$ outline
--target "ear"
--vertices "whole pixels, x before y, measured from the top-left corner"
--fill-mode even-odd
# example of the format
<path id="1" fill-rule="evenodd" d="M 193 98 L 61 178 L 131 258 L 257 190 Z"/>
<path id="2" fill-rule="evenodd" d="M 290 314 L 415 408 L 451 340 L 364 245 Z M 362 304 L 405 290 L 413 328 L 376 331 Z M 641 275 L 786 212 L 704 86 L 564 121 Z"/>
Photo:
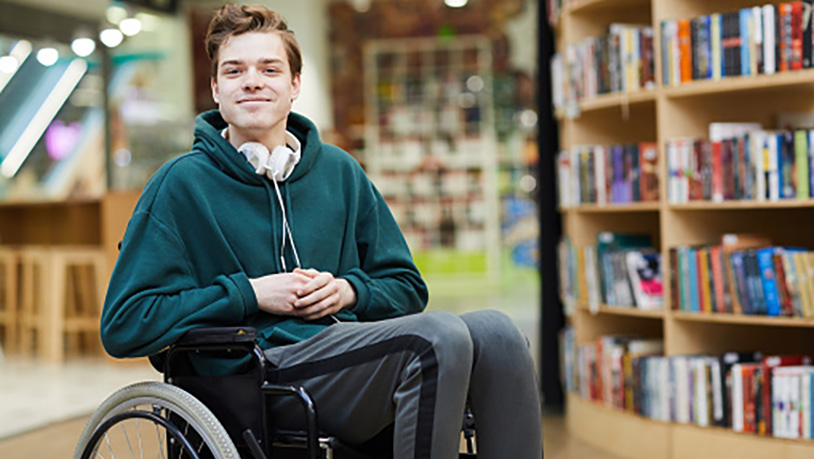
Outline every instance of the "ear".
<path id="1" fill-rule="evenodd" d="M 291 88 L 292 102 L 298 98 L 300 92 L 301 82 L 301 74 L 299 73 L 292 77 Z"/>
<path id="2" fill-rule="evenodd" d="M 218 92 L 218 85 L 215 77 L 211 77 L 211 83 L 210 81 L 212 94 L 213 99 L 216 104 L 220 104 Z"/>

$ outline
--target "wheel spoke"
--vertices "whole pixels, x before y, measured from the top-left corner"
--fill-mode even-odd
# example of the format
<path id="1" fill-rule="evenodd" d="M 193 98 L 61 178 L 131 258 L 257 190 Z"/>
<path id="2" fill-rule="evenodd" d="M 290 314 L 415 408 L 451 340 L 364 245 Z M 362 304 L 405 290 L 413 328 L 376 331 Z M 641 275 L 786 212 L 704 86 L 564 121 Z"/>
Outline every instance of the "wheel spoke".
<path id="1" fill-rule="evenodd" d="M 131 454 L 131 458 L 135 459 L 135 456 L 130 442 L 129 437 L 123 423 L 120 425 L 123 433 L 130 452 Z"/>
<path id="2" fill-rule="evenodd" d="M 111 459 L 113 459 L 115 456 L 114 452 L 113 452 L 111 444 L 110 443 L 109 436 L 106 431 L 105 434 L 105 439 L 109 450 L 111 454 Z"/>

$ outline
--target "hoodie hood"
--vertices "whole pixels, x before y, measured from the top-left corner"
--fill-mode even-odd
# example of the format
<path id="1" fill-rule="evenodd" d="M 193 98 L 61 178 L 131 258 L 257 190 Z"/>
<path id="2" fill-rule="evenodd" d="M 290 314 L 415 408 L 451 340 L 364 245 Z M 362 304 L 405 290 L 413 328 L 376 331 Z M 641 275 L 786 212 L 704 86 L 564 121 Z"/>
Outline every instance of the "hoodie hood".
<path id="1" fill-rule="evenodd" d="M 196 118 L 193 149 L 203 152 L 213 160 L 221 169 L 234 178 L 245 183 L 258 186 L 265 186 L 268 180 L 264 175 L 257 175 L 250 163 L 221 135 L 221 131 L 228 126 L 217 109 L 201 114 Z M 322 149 L 322 144 L 316 126 L 306 118 L 291 111 L 288 118 L 286 129 L 298 139 L 302 146 L 301 157 L 292 174 L 285 182 L 294 182 L 306 175 L 312 168 Z M 270 151 L 275 146 L 268 146 Z"/>

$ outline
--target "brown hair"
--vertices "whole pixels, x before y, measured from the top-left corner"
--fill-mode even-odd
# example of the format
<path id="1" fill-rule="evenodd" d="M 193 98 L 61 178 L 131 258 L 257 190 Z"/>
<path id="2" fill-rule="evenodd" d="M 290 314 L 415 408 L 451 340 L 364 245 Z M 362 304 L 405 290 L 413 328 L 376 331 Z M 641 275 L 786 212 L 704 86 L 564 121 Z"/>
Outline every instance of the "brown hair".
<path id="1" fill-rule="evenodd" d="M 219 48 L 229 37 L 251 32 L 278 32 L 284 45 L 289 63 L 292 77 L 301 73 L 302 61 L 301 53 L 293 32 L 288 27 L 286 22 L 280 14 L 263 6 L 226 4 L 218 10 L 210 21 L 205 41 L 206 49 L 210 60 L 212 77 L 216 77 L 217 73 Z"/>

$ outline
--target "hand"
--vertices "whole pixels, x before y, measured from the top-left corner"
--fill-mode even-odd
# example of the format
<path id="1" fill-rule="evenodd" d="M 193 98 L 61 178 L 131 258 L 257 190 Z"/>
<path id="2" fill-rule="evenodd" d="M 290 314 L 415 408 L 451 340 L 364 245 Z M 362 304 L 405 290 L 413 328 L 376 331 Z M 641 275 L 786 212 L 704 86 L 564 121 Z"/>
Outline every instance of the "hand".
<path id="1" fill-rule="evenodd" d="M 322 272 L 312 269 L 295 269 L 294 274 L 306 276 L 311 280 L 296 292 L 299 298 L 294 304 L 298 314 L 305 320 L 315 320 L 335 313 L 346 307 L 353 305 L 356 301 L 356 293 L 348 281 L 344 279 L 336 279 L 330 272 Z"/>
<path id="2" fill-rule="evenodd" d="M 273 274 L 254 279 L 249 279 L 256 296 L 259 309 L 268 313 L 284 315 L 300 315 L 300 311 L 294 305 L 299 299 L 297 292 L 307 285 L 312 278 L 302 273 L 293 272 L 295 273 L 287 273 Z"/>

